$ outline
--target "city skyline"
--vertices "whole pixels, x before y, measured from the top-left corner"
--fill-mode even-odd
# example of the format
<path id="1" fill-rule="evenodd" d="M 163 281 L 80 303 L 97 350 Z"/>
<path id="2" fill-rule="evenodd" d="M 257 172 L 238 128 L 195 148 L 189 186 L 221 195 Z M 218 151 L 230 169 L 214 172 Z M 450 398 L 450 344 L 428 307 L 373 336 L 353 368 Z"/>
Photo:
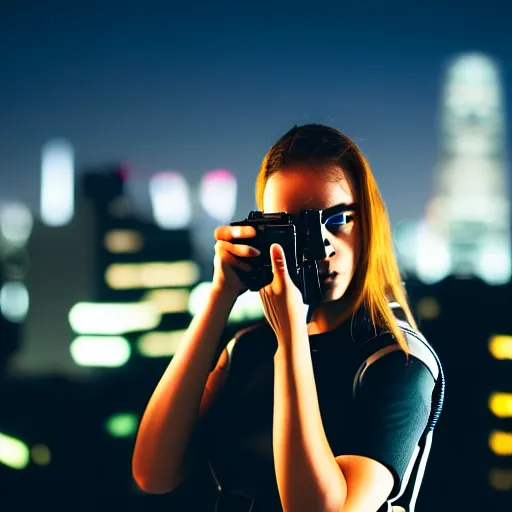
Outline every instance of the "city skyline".
<path id="1" fill-rule="evenodd" d="M 420 9 L 401 2 L 388 7 L 352 6 L 306 8 L 298 1 L 292 11 L 284 6 L 233 7 L 230 11 L 207 6 L 200 17 L 186 6 L 168 6 L 141 14 L 136 7 L 110 5 L 86 8 L 55 0 L 46 6 L 36 6 L 27 14 L 18 5 L 1 6 L 3 17 L 11 22 L 0 35 L 3 51 L 0 62 L 6 80 L 0 98 L 0 128 L 4 135 L 0 140 L 0 187 L 2 200 L 21 200 L 38 212 L 41 148 L 48 140 L 62 136 L 75 148 L 77 170 L 120 160 L 132 164 L 131 190 L 141 208 L 150 211 L 148 183 L 151 174 L 167 169 L 183 173 L 192 188 L 198 187 L 203 173 L 224 167 L 234 173 L 240 185 L 236 217 L 243 217 L 254 206 L 254 181 L 261 160 L 272 143 L 293 125 L 314 122 L 332 124 L 353 138 L 369 159 L 394 223 L 401 220 L 421 216 L 433 189 L 433 171 L 438 159 L 441 76 L 449 58 L 465 51 L 481 51 L 498 60 L 506 84 L 510 83 L 512 56 L 508 50 L 504 17 L 466 5 L 464 11 L 451 6 Z M 510 87 L 505 88 L 506 118 L 511 118 Z M 510 161 L 511 133 L 506 134 L 507 157 Z M 355 23 L 339 23 L 349 16 Z M 436 39 L 430 36 L 435 25 Z"/>

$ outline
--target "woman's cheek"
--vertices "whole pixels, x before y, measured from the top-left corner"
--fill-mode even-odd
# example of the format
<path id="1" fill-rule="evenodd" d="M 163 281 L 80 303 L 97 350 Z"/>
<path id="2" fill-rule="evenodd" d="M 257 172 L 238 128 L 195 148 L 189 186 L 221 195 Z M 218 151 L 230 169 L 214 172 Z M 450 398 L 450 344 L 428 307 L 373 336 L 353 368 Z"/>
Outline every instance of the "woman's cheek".
<path id="1" fill-rule="evenodd" d="M 356 236 L 351 236 L 350 238 L 343 241 L 340 245 L 340 249 L 339 253 L 341 257 L 339 265 L 342 272 L 353 272 L 357 264 L 360 257 L 360 251 L 359 242 Z"/>

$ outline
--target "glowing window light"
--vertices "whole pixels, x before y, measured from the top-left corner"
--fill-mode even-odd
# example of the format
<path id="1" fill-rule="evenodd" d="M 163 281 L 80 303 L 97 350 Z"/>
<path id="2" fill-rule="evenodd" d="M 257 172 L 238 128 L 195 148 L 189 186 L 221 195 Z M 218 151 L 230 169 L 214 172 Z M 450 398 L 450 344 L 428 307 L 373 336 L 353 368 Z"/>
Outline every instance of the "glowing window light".
<path id="1" fill-rule="evenodd" d="M 149 191 L 151 200 L 154 219 L 156 224 L 163 229 L 181 229 L 187 226 L 190 222 L 192 214 L 189 195 L 189 188 L 187 183 L 183 176 L 177 172 L 165 171 L 156 173 L 152 176 L 149 182 Z"/>
<path id="2" fill-rule="evenodd" d="M 194 287 L 191 291 L 189 299 L 189 313 L 193 316 L 199 312 L 206 302 L 208 298 L 212 284 L 211 282 L 201 282 Z"/>
<path id="3" fill-rule="evenodd" d="M 31 450 L 31 454 L 33 462 L 38 465 L 45 466 L 50 464 L 51 460 L 51 453 L 48 447 L 42 444 L 38 444 L 33 446 Z"/>
<path id="4" fill-rule="evenodd" d="M 512 432 L 497 431 L 493 431 L 490 435 L 489 440 L 489 446 L 493 452 L 497 455 L 502 456 L 508 456 L 512 455 Z"/>
<path id="5" fill-rule="evenodd" d="M 512 393 L 503 393 L 495 392 L 490 395 L 489 402 L 489 408 L 495 416 L 503 418 L 508 417 L 512 417 Z"/>
<path id="6" fill-rule="evenodd" d="M 500 360 L 512 359 L 512 335 L 495 335 L 490 338 L 489 345 L 489 350 L 493 357 Z"/>
<path id="7" fill-rule="evenodd" d="M 146 292 L 142 299 L 144 301 L 148 301 L 154 303 L 160 313 L 164 314 L 169 313 L 187 312 L 188 310 L 189 297 L 190 293 L 188 289 L 155 289 Z"/>
<path id="8" fill-rule="evenodd" d="M 139 419 L 137 415 L 132 413 L 119 413 L 111 416 L 105 421 L 105 428 L 109 435 L 118 438 L 124 438 L 134 436 L 137 430 Z"/>
<path id="9" fill-rule="evenodd" d="M 43 146 L 42 157 L 41 196 L 40 212 L 42 221 L 47 225 L 56 227 L 64 225 L 70 222 L 74 213 L 74 152 L 72 147 L 66 140 L 51 140 Z"/>
<path id="10" fill-rule="evenodd" d="M 26 286 L 20 282 L 6 282 L 0 290 L 0 310 L 3 316 L 9 321 L 18 323 L 23 321 L 25 319 L 29 309 L 29 295 Z"/>
<path id="11" fill-rule="evenodd" d="M 70 348 L 71 355 L 75 363 L 80 366 L 89 367 L 119 367 L 124 365 L 129 359 L 131 355 L 131 347 L 129 343 L 125 338 L 117 336 L 79 336 L 72 341 Z"/>
<path id="12" fill-rule="evenodd" d="M 431 320 L 437 318 L 440 314 L 440 306 L 438 301 L 433 297 L 424 297 L 418 302 L 417 307 L 417 311 L 419 316 L 423 319 L 427 320 Z"/>
<path id="13" fill-rule="evenodd" d="M 263 319 L 264 313 L 262 303 L 258 292 L 247 291 L 238 298 L 230 313 L 228 319 L 228 323 L 234 323 Z"/>
<path id="14" fill-rule="evenodd" d="M 450 253 L 445 243 L 437 236 L 429 230 L 425 222 L 418 224 L 418 247 L 416 255 L 416 267 L 418 278 L 426 284 L 432 284 L 442 279 L 450 273 L 451 259 Z"/>
<path id="15" fill-rule="evenodd" d="M 126 264 L 118 263 L 110 265 L 106 270 L 105 277 L 107 283 L 111 288 L 116 289 L 159 288 L 169 286 L 179 287 L 186 286 L 190 286 L 196 283 L 199 276 L 199 269 L 197 263 L 190 261 L 181 261 L 179 262 L 157 262 L 137 264 Z"/>
<path id="16" fill-rule="evenodd" d="M 135 253 L 141 250 L 143 243 L 142 235 L 136 231 L 130 230 L 111 230 L 105 234 L 104 241 L 105 248 L 112 253 Z"/>
<path id="17" fill-rule="evenodd" d="M 158 326 L 161 320 L 161 316 L 153 303 L 148 302 L 126 303 L 92 303 L 82 302 L 74 305 L 70 311 L 68 318 L 73 331 L 78 334 L 99 334 L 110 335 L 121 334 L 152 329 Z"/>
<path id="18" fill-rule="evenodd" d="M 8 203 L 0 206 L 0 230 L 3 236 L 9 244 L 18 247 L 25 245 L 31 233 L 33 225 L 33 217 L 28 207 L 21 203 Z"/>
<path id="19" fill-rule="evenodd" d="M 0 431 L 0 463 L 14 469 L 24 469 L 29 464 L 30 458 L 30 452 L 28 446 L 20 440 L 2 433 Z"/>
<path id="20" fill-rule="evenodd" d="M 228 318 L 228 323 L 234 323 L 261 319 L 264 315 L 261 299 L 258 292 L 253 292 L 247 291 L 239 296 L 232 309 Z M 199 312 L 207 300 L 209 295 L 212 284 L 211 282 L 201 282 L 191 292 L 189 302 L 189 313 L 193 316 Z"/>
<path id="21" fill-rule="evenodd" d="M 496 490 L 501 491 L 512 491 L 512 469 L 492 468 L 489 473 L 489 485 Z"/>
<path id="22" fill-rule="evenodd" d="M 493 244 L 488 243 L 481 253 L 477 263 L 478 274 L 487 284 L 494 285 L 499 285 L 509 283 L 511 276 L 511 271 L 510 252 L 508 247 L 508 243 L 504 244 L 497 243 Z"/>
<path id="23" fill-rule="evenodd" d="M 177 331 L 161 332 L 152 332 L 142 335 L 139 340 L 137 347 L 140 354 L 146 357 L 166 357 L 174 355 L 186 332 L 186 330 L 175 330 Z"/>
<path id="24" fill-rule="evenodd" d="M 232 220 L 234 214 L 236 209 L 237 191 L 237 182 L 235 176 L 230 172 L 226 170 L 215 170 L 207 173 L 203 176 L 200 186 L 199 192 L 200 202 L 207 213 L 213 218 L 223 224 L 227 223 Z"/>

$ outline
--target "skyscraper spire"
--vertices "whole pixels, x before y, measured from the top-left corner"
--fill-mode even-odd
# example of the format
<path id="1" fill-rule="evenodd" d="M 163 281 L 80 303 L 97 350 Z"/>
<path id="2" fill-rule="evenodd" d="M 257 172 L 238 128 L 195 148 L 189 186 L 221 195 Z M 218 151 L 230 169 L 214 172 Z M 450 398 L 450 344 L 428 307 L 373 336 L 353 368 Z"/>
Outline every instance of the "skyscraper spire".
<path id="1" fill-rule="evenodd" d="M 458 55 L 448 63 L 442 94 L 440 157 L 434 176 L 434 195 L 428 204 L 425 218 L 416 233 L 415 273 L 423 282 L 432 283 L 438 281 L 449 275 L 480 278 L 489 284 L 504 284 L 510 280 L 511 268 L 510 229 L 510 212 L 505 141 L 505 120 L 501 79 L 497 64 L 487 56 L 477 53 Z"/>

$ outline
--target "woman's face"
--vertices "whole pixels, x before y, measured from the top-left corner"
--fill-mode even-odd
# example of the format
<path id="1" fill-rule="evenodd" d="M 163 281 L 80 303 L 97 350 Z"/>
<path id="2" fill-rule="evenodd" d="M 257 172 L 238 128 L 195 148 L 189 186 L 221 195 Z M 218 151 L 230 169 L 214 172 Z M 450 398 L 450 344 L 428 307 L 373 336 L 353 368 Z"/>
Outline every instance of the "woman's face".
<path id="1" fill-rule="evenodd" d="M 264 213 L 279 212 L 283 211 L 292 214 L 296 214 L 305 209 L 316 209 L 321 210 L 341 204 L 353 205 L 357 200 L 353 187 L 347 174 L 341 168 L 335 168 L 339 173 L 340 178 L 336 181 L 327 178 L 327 174 L 318 169 L 301 167 L 300 169 L 290 168 L 272 175 L 267 182 L 264 193 L 263 202 Z M 360 236 L 359 219 L 352 210 L 349 215 L 355 215 L 355 221 L 350 221 L 343 225 L 323 226 L 324 243 L 326 247 L 326 258 L 320 264 L 320 273 L 335 273 L 334 276 L 321 279 L 322 288 L 325 302 L 338 300 L 344 295 L 351 281 L 358 259 L 360 247 Z"/>

